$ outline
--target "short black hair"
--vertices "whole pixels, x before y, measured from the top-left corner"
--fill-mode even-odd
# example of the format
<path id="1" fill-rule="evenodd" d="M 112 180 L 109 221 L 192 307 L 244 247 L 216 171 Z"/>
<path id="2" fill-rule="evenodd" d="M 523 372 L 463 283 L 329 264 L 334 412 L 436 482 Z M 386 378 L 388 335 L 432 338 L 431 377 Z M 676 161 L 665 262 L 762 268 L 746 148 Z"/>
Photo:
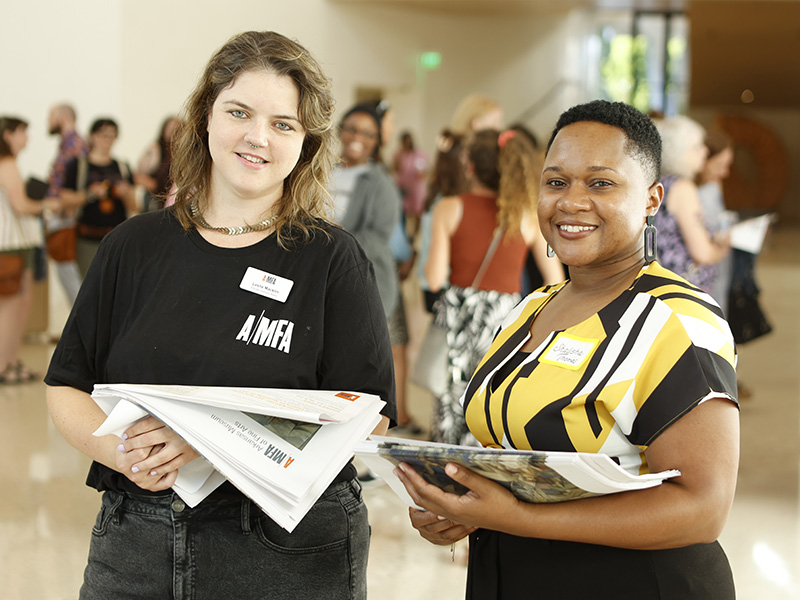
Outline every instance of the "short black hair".
<path id="1" fill-rule="evenodd" d="M 90 135 L 98 132 L 104 127 L 108 126 L 112 126 L 116 131 L 119 136 L 119 127 L 115 120 L 111 118 L 106 117 L 102 117 L 95 120 L 91 125 L 90 130 Z"/>
<path id="2" fill-rule="evenodd" d="M 382 124 L 383 114 L 375 103 L 366 102 L 357 104 L 349 109 L 340 120 L 340 128 L 346 119 L 353 114 L 358 113 L 362 113 L 371 117 L 374 121 L 377 127 L 379 136 L 379 146 L 380 144 L 380 136 L 382 129 Z"/>
<path id="3" fill-rule="evenodd" d="M 587 121 L 600 123 L 619 128 L 624 132 L 628 140 L 626 149 L 634 159 L 638 161 L 652 183 L 658 182 L 661 177 L 661 162 L 662 144 L 660 135 L 653 121 L 646 115 L 628 104 L 603 100 L 595 100 L 584 104 L 574 106 L 561 114 L 548 142 L 546 152 L 548 152 L 558 132 L 565 127 L 574 123 Z"/>

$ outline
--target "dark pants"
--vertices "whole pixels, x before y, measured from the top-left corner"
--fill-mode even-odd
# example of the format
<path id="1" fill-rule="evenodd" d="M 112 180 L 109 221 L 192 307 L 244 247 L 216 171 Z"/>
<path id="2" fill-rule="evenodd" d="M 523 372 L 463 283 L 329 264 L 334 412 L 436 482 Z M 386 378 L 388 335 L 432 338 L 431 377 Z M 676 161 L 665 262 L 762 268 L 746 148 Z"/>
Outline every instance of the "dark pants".
<path id="1" fill-rule="evenodd" d="M 467 594 L 467 600 L 521 600 L 529 598 L 549 598 L 561 600 L 607 599 L 620 600 L 734 600 L 735 594 L 733 578 L 727 558 L 717 542 L 664 550 L 633 550 L 588 544 L 524 538 L 488 530 L 479 530 L 471 534 Z"/>
<path id="2" fill-rule="evenodd" d="M 367 512 L 357 481 L 347 481 L 331 486 L 291 534 L 281 528 L 248 499 L 241 497 L 207 498 L 192 510 L 175 495 L 152 497 L 106 492 L 94 527 L 88 562 L 80 595 L 81 600 L 195 600 L 256 599 L 307 600 L 311 598 L 346 600 L 366 598 L 366 570 L 369 542 Z"/>

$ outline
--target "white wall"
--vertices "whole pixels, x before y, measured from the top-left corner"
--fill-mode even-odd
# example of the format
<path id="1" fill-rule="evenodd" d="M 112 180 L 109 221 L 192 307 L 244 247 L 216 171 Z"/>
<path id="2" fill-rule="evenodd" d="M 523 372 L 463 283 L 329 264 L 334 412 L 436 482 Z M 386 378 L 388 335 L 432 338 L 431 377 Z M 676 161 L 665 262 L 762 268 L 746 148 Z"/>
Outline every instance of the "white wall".
<path id="1" fill-rule="evenodd" d="M 133 162 L 154 138 L 164 117 L 179 110 L 211 54 L 233 34 L 248 29 L 272 29 L 295 38 L 311 50 L 332 78 L 339 110 L 344 111 L 352 103 L 357 86 L 382 87 L 395 109 L 399 128 L 411 128 L 423 148 L 432 150 L 436 132 L 449 122 L 454 107 L 465 94 L 479 90 L 497 99 L 504 106 L 508 120 L 513 120 L 568 74 L 568 45 L 578 43 L 580 30 L 568 16 L 456 17 L 403 9 L 342 5 L 323 0 L 261 0 L 255 3 L 222 3 L 212 0 L 83 0 L 66 3 L 60 0 L 40 0 L 34 4 L 18 2 L 4 8 L 4 31 L 0 39 L 0 68 L 5 80 L 0 90 L 0 114 L 16 114 L 31 122 L 29 148 L 19 157 L 23 173 L 47 176 L 58 142 L 45 131 L 49 106 L 67 100 L 77 108 L 79 130 L 83 133 L 97 116 L 111 116 L 121 124 L 115 155 Z M 529 123 L 544 138 L 566 101 L 562 93 Z M 417 67 L 418 54 L 424 51 L 439 51 L 443 59 L 441 69 L 421 74 Z"/>
<path id="2" fill-rule="evenodd" d="M 49 105 L 66 100 L 75 101 L 80 110 L 79 126 L 85 130 L 91 117 L 106 114 L 117 115 L 120 107 L 121 79 L 120 1 L 83 0 L 79 3 L 42 0 L 35 3 L 19 2 L 5 2 L 3 6 L 3 32 L 0 36 L 0 71 L 3 81 L 0 91 L 0 113 L 18 116 L 30 122 L 28 149 L 19 157 L 22 173 L 46 176 L 57 149 L 57 139 L 46 134 Z"/>

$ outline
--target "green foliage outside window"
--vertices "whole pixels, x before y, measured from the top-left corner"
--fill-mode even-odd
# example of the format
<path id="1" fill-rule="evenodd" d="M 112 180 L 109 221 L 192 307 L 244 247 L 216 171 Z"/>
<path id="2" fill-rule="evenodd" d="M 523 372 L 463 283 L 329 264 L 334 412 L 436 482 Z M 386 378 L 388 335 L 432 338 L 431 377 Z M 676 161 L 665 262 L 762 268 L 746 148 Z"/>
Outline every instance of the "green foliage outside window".
<path id="1" fill-rule="evenodd" d="M 649 83 L 646 77 L 646 63 L 648 40 L 644 35 L 634 36 L 624 34 L 613 36 L 605 49 L 601 61 L 601 72 L 605 93 L 610 100 L 628 103 L 645 113 L 650 107 L 650 94 Z"/>

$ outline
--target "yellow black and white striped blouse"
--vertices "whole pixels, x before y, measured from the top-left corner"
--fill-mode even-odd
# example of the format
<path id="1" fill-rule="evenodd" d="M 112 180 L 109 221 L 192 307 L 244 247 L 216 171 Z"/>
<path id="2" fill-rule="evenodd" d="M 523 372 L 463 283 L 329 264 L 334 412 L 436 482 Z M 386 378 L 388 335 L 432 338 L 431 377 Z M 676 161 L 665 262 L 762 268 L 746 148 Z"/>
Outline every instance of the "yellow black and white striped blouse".
<path id="1" fill-rule="evenodd" d="M 603 453 L 612 457 L 633 475 L 648 472 L 644 450 L 668 426 L 708 398 L 721 397 L 736 401 L 736 353 L 730 329 L 713 299 L 696 287 L 654 262 L 641 270 L 632 287 L 587 320 L 565 330 L 553 333 L 532 353 L 519 352 L 529 335 L 530 323 L 549 300 L 565 285 L 543 288 L 527 296 L 505 320 L 492 345 L 474 373 L 462 400 L 469 429 L 484 446 L 508 448 Z"/>

